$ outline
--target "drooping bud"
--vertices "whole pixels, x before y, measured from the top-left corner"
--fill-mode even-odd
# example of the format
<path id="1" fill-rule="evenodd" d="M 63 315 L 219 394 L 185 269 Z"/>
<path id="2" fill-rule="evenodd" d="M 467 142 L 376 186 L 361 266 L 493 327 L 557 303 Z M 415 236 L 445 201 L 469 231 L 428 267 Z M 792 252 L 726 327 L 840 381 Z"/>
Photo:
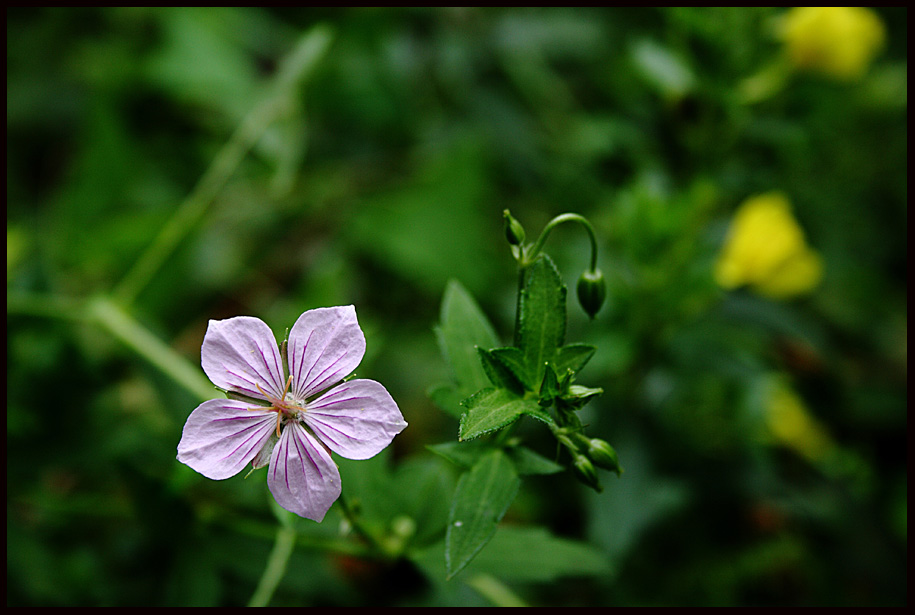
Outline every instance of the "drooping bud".
<path id="1" fill-rule="evenodd" d="M 606 297 L 606 286 L 602 272 L 596 268 L 591 271 L 585 271 L 580 277 L 577 284 L 577 293 L 580 304 L 589 317 L 593 319 L 601 307 Z"/>
<path id="2" fill-rule="evenodd" d="M 623 470 L 619 463 L 618 455 L 614 449 L 606 441 L 596 438 L 592 438 L 589 442 L 587 451 L 587 455 L 594 464 L 601 468 L 615 472 L 619 477 Z"/>
<path id="3" fill-rule="evenodd" d="M 574 454 L 572 467 L 578 479 L 585 484 L 599 492 L 603 491 L 599 481 L 596 471 L 592 462 L 584 455 Z"/>
<path id="4" fill-rule="evenodd" d="M 506 237 L 509 243 L 514 246 L 519 246 L 525 241 L 525 232 L 520 222 L 511 215 L 508 209 L 505 209 L 503 213 L 505 225 L 505 231 Z"/>

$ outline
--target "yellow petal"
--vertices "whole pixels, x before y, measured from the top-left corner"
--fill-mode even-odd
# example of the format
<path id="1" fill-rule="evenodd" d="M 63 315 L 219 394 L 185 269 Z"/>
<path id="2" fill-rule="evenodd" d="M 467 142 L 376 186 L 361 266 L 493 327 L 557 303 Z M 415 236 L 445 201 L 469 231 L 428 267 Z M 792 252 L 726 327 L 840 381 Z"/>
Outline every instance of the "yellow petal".
<path id="1" fill-rule="evenodd" d="M 714 267 L 714 277 L 720 286 L 729 289 L 747 285 L 768 296 L 783 298 L 808 291 L 818 283 L 822 273 L 822 266 L 818 255 L 807 247 L 802 230 L 792 215 L 790 204 L 784 194 L 773 192 L 749 198 L 738 209 L 733 220 L 725 243 Z"/>
<path id="2" fill-rule="evenodd" d="M 795 391 L 785 384 L 779 383 L 772 389 L 766 409 L 766 424 L 772 436 L 780 443 L 791 448 L 805 457 L 813 461 L 821 460 L 833 446 L 833 442 L 822 426 L 810 415 L 802 400 Z"/>
<path id="3" fill-rule="evenodd" d="M 794 254 L 766 277 L 756 282 L 753 288 L 762 295 L 775 299 L 786 299 L 807 293 L 818 285 L 822 277 L 822 262 L 818 254 L 812 250 L 806 249 Z"/>
<path id="4" fill-rule="evenodd" d="M 860 7 L 798 7 L 786 12 L 782 34 L 790 60 L 799 68 L 816 71 L 841 80 L 851 80 L 862 76 L 877 53 L 884 44 L 885 36 L 884 26 L 877 14 L 868 9 Z"/>

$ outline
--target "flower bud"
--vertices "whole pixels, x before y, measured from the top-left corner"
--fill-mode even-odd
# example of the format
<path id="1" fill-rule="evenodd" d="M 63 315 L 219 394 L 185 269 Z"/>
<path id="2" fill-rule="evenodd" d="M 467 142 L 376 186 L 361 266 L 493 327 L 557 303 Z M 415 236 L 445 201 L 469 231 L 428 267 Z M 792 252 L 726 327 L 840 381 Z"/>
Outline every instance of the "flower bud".
<path id="1" fill-rule="evenodd" d="M 591 461 L 585 455 L 575 454 L 573 458 L 573 463 L 572 467 L 578 479 L 585 484 L 599 492 L 603 490 L 597 477 L 597 473 Z"/>
<path id="2" fill-rule="evenodd" d="M 617 453 L 605 440 L 594 438 L 589 440 L 587 455 L 594 464 L 601 468 L 614 472 L 619 476 L 623 471 L 620 465 Z"/>
<path id="3" fill-rule="evenodd" d="M 606 285 L 602 273 L 599 268 L 592 271 L 585 271 L 580 277 L 577 284 L 577 293 L 580 304 L 589 317 L 593 319 L 602 305 L 606 297 Z"/>
<path id="4" fill-rule="evenodd" d="M 525 232 L 519 221 L 512 217 L 508 209 L 503 212 L 504 217 L 506 238 L 511 245 L 520 246 L 523 242 L 525 238 Z"/>

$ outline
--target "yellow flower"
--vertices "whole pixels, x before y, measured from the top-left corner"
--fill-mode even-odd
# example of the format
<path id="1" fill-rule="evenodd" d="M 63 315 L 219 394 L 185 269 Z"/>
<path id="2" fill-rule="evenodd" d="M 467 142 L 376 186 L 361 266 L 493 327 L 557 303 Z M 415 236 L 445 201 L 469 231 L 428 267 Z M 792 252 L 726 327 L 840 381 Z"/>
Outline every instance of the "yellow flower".
<path id="1" fill-rule="evenodd" d="M 790 59 L 798 68 L 816 71 L 841 80 L 851 80 L 861 77 L 885 41 L 885 27 L 875 12 L 861 7 L 796 7 L 787 12 L 783 24 L 782 37 L 785 42 Z"/>
<path id="2" fill-rule="evenodd" d="M 748 285 L 762 295 L 776 299 L 783 299 L 802 294 L 811 290 L 818 284 L 822 276 L 822 265 L 819 255 L 807 246 L 802 229 L 792 215 L 790 204 L 784 195 L 774 192 L 760 195 L 747 199 L 738 209 L 733 220 L 724 246 L 715 265 L 714 276 L 719 285 L 727 289 Z"/>
<path id="3" fill-rule="evenodd" d="M 819 422 L 811 416 L 798 394 L 785 383 L 777 382 L 771 390 L 766 405 L 765 422 L 770 435 L 778 442 L 794 450 L 811 461 L 821 461 L 834 446 L 832 439 Z"/>

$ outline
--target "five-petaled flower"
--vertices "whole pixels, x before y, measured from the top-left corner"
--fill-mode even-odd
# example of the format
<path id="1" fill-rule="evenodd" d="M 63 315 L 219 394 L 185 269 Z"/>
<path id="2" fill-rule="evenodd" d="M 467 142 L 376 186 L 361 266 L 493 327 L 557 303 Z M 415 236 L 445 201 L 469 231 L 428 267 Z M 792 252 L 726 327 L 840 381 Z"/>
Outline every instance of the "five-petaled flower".
<path id="1" fill-rule="evenodd" d="M 350 459 L 368 459 L 383 450 L 407 425 L 395 401 L 381 383 L 365 379 L 343 380 L 361 363 L 365 350 L 365 338 L 359 326 L 353 306 L 312 309 L 302 314 L 291 329 L 285 346 L 281 351 L 270 328 L 260 319 L 245 316 L 210 321 L 202 346 L 202 367 L 212 382 L 230 397 L 203 402 L 188 416 L 178 448 L 177 459 L 210 479 L 226 479 L 240 472 L 250 461 L 256 469 L 269 463 L 267 482 L 270 490 L 282 508 L 320 522 L 341 492 L 340 475 L 330 451 Z"/>

